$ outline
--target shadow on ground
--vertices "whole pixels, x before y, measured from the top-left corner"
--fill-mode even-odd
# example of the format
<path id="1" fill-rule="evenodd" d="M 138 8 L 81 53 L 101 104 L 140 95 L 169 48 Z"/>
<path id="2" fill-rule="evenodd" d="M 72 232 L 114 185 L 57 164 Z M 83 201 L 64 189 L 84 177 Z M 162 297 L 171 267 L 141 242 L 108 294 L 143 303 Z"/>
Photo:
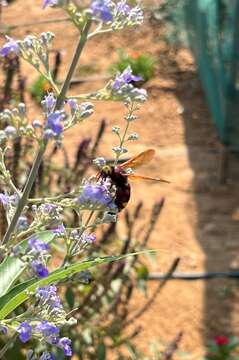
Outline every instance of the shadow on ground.
<path id="1" fill-rule="evenodd" d="M 218 176 L 220 157 L 220 144 L 218 140 L 216 131 L 212 123 L 205 98 L 196 71 L 191 69 L 183 71 L 179 68 L 174 56 L 170 56 L 171 68 L 175 71 L 170 75 L 164 72 L 168 79 L 171 75 L 177 85 L 174 89 L 168 89 L 174 93 L 181 105 L 181 115 L 183 119 L 185 130 L 185 143 L 187 147 L 190 165 L 194 173 L 194 177 L 191 189 L 196 202 L 198 218 L 195 230 L 197 239 L 205 255 L 205 272 L 219 271 L 239 270 L 239 258 L 238 253 L 239 243 L 238 239 L 239 227 L 239 217 L 238 213 L 239 203 L 239 160 L 235 157 L 230 157 L 227 185 L 220 185 Z M 233 330 L 234 324 L 233 313 L 238 310 L 237 280 L 206 280 L 205 285 L 204 300 L 203 333 L 205 345 L 208 344 L 208 339 L 218 335 L 236 335 Z"/>

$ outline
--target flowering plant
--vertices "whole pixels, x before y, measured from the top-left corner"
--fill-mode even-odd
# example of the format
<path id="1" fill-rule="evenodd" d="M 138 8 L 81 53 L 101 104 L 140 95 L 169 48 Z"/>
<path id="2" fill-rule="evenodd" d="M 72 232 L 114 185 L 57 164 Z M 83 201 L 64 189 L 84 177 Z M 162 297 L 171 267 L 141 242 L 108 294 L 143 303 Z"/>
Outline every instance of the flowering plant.
<path id="1" fill-rule="evenodd" d="M 77 323 L 72 313 L 66 313 L 57 291 L 56 285 L 64 281 L 70 281 L 78 274 L 96 265 L 120 259 L 126 256 L 97 258 L 79 262 L 77 257 L 96 241 L 95 228 L 103 224 L 116 221 L 119 209 L 115 201 L 116 188 L 112 182 L 98 175 L 85 180 L 70 192 L 49 197 L 31 198 L 31 191 L 49 142 L 55 142 L 56 146 L 61 147 L 65 131 L 92 115 L 94 108 L 90 100 L 106 100 L 123 101 L 127 111 L 125 118 L 126 124 L 123 132 L 117 125 L 112 130 L 119 138 L 119 145 L 113 148 L 116 166 L 121 156 L 126 153 L 125 141 L 138 139 L 136 134 L 128 134 L 130 123 L 137 118 L 136 112 L 142 102 L 146 101 L 146 91 L 133 86 L 132 82 L 139 80 L 129 67 L 120 73 L 103 88 L 92 93 L 73 96 L 68 95 L 69 85 L 86 42 L 99 34 L 122 29 L 126 27 L 140 24 L 144 18 L 140 6 L 130 7 L 125 0 L 117 2 L 109 0 L 94 0 L 84 9 L 77 1 L 57 0 L 44 0 L 43 7 L 59 7 L 67 13 L 72 23 L 76 26 L 80 33 L 78 44 L 64 82 L 60 90 L 53 79 L 49 64 L 49 52 L 55 35 L 50 32 L 42 33 L 39 37 L 28 35 L 24 40 L 15 40 L 9 37 L 0 50 L 1 57 L 17 55 L 34 67 L 36 71 L 50 83 L 52 90 L 42 101 L 43 115 L 42 120 L 34 119 L 30 121 L 27 117 L 25 104 L 20 102 L 16 108 L 4 110 L 0 115 L 1 120 L 6 126 L 0 132 L 0 181 L 5 190 L 0 195 L 0 201 L 4 208 L 8 226 L 1 243 L 1 256 L 0 273 L 1 277 L 0 292 L 0 331 L 9 339 L 0 351 L 0 358 L 3 358 L 7 351 L 18 337 L 23 344 L 32 340 L 39 341 L 42 346 L 41 352 L 28 351 L 27 359 L 55 359 L 52 349 L 58 348 L 68 357 L 72 356 L 71 339 L 61 335 L 61 327 L 69 327 Z M 23 189 L 18 189 L 5 162 L 11 140 L 24 137 L 35 141 L 38 151 Z M 55 270 L 51 260 L 51 248 L 60 246 L 65 250 L 61 263 Z M 73 228 L 64 222 L 64 215 L 69 209 L 74 211 L 79 223 Z M 105 162 L 104 158 L 97 158 L 94 163 L 101 169 Z M 19 305 L 25 311 L 19 312 Z M 23 305 L 28 300 L 28 307 Z"/>
<path id="2" fill-rule="evenodd" d="M 235 351 L 238 347 L 238 338 L 234 337 L 221 336 L 217 336 L 210 342 L 209 346 L 209 350 L 207 355 L 206 356 L 205 360 L 235 360 L 239 357 L 237 357 L 233 355 Z"/>

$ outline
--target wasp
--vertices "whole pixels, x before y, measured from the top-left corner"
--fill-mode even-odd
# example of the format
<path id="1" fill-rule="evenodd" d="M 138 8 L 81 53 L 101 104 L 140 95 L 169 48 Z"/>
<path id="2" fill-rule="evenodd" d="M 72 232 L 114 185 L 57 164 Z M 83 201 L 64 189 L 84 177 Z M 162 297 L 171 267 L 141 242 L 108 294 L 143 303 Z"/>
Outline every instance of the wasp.
<path id="1" fill-rule="evenodd" d="M 103 179 L 110 179 L 112 184 L 116 189 L 114 201 L 119 211 L 123 210 L 127 205 L 130 199 L 131 188 L 128 180 L 149 180 L 161 182 L 165 183 L 169 183 L 169 181 L 158 178 L 144 176 L 132 173 L 127 173 L 126 169 L 130 169 L 134 170 L 139 167 L 146 164 L 151 161 L 155 154 L 155 149 L 149 149 L 138 154 L 122 164 L 116 166 L 112 166 L 104 165 L 98 176 Z"/>

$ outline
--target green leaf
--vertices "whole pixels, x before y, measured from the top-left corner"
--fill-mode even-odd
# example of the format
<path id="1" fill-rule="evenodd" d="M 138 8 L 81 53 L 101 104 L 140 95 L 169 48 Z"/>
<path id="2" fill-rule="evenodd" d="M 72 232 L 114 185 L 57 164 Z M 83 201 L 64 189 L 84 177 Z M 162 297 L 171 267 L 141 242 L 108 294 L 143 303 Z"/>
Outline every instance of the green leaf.
<path id="1" fill-rule="evenodd" d="M 7 293 L 11 288 L 20 276 L 25 269 L 26 269 L 27 265 L 19 259 L 15 257 L 11 256 L 8 256 L 0 265 L 0 297 L 1 297 Z M 47 243 L 51 241 L 52 241 L 55 236 L 52 232 L 48 231 L 46 231 L 33 235 L 36 236 L 41 240 Z M 29 238 L 25 240 L 24 240 L 18 244 L 22 249 L 26 249 Z"/>
<path id="2" fill-rule="evenodd" d="M 70 309 L 73 309 L 75 301 L 74 297 L 74 293 L 72 289 L 70 288 L 72 287 L 68 287 L 65 294 L 65 297 Z"/>
<path id="3" fill-rule="evenodd" d="M 94 266 L 102 264 L 120 260 L 133 255 L 139 255 L 146 252 L 145 251 L 138 252 L 120 256 L 115 256 L 101 257 L 85 261 L 81 263 L 77 263 L 69 266 L 65 268 L 61 268 L 49 274 L 47 278 L 41 279 L 37 279 L 35 278 L 28 281 L 20 284 L 16 286 L 5 295 L 0 298 L 0 320 L 4 319 L 7 316 L 32 295 L 38 287 L 45 286 L 65 279 L 72 276 L 80 271 L 88 269 Z"/>
<path id="4" fill-rule="evenodd" d="M 106 348 L 104 344 L 105 343 L 101 343 L 98 345 L 97 352 L 97 359 L 100 360 L 105 360 L 106 358 Z"/>

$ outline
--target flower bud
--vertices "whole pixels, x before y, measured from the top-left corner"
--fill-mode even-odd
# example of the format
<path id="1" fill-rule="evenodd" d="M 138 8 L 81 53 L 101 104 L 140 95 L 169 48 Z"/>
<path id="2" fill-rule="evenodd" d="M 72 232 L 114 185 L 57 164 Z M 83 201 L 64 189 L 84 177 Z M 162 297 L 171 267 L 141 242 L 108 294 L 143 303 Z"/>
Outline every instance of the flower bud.
<path id="1" fill-rule="evenodd" d="M 10 125 L 8 126 L 4 129 L 4 131 L 8 138 L 9 137 L 15 137 L 17 133 L 17 132 L 16 128 Z"/>

